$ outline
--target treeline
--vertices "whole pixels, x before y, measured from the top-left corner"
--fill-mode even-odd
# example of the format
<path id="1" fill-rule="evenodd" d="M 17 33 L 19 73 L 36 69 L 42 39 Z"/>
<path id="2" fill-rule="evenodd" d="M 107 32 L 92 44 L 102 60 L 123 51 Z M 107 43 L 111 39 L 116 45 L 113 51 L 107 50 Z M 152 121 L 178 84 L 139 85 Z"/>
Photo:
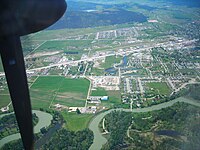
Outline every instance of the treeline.
<path id="1" fill-rule="evenodd" d="M 200 100 L 200 84 L 194 84 L 196 85 L 192 85 L 189 89 L 189 93 L 188 96 L 196 100 Z"/>

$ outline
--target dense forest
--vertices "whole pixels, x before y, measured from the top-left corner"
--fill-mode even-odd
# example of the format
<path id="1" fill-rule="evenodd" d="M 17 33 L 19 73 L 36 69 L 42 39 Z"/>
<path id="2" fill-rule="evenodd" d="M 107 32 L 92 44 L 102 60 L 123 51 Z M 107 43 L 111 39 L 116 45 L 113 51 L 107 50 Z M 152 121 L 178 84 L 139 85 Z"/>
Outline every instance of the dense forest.
<path id="1" fill-rule="evenodd" d="M 88 129 L 86 129 L 82 131 L 75 132 L 66 130 L 67 129 L 60 129 L 56 134 L 48 143 L 43 146 L 43 149 L 55 150 L 66 149 L 81 150 L 85 150 L 89 149 L 89 148 L 93 141 L 93 132 Z"/>
<path id="2" fill-rule="evenodd" d="M 125 140 L 124 139 L 129 125 L 130 127 L 132 117 L 131 113 L 127 113 L 122 111 L 114 111 L 107 115 L 106 114 L 105 120 L 106 128 L 110 134 L 107 144 L 102 148 L 106 150 L 115 149 L 119 149 L 121 144 L 122 146 Z"/>
<path id="3" fill-rule="evenodd" d="M 185 0 L 167 0 L 169 2 L 174 4 L 175 5 L 182 5 L 190 7 L 200 7 L 200 1 L 198 0 L 189 0 L 191 1 Z M 161 0 L 164 1 L 165 1 L 165 0 Z M 155 0 L 157 1 L 159 0 Z"/>
<path id="4" fill-rule="evenodd" d="M 200 92 L 199 94 L 200 90 L 200 85 L 198 84 L 194 84 L 196 85 L 190 86 L 189 90 L 188 94 L 189 92 L 188 96 L 196 100 L 200 100 Z"/>
<path id="5" fill-rule="evenodd" d="M 182 103 L 177 103 L 173 105 L 173 106 L 156 111 L 145 113 L 134 113 L 132 114 L 124 112 L 118 111 L 111 113 L 106 116 L 106 129 L 109 129 L 110 135 L 107 143 L 104 147 L 105 150 L 112 149 L 133 149 L 137 150 L 150 149 L 156 149 L 160 150 L 167 149 L 199 150 L 200 138 L 200 108 L 188 104 Z M 130 137 L 126 136 L 128 131 Z"/>

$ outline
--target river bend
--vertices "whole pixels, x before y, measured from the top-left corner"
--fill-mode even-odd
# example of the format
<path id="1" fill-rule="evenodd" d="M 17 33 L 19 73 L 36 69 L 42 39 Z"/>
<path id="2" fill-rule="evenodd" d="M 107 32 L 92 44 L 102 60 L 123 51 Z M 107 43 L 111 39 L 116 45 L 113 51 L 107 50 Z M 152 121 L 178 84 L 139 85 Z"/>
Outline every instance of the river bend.
<path id="1" fill-rule="evenodd" d="M 200 107 L 200 103 L 196 101 L 181 97 L 176 99 L 156 105 L 154 105 L 150 107 L 145 108 L 141 108 L 133 109 L 132 111 L 129 109 L 124 109 L 120 108 L 116 109 L 112 109 L 105 112 L 101 113 L 94 117 L 92 121 L 90 122 L 89 127 L 90 130 L 93 131 L 94 137 L 93 143 L 90 148 L 90 150 L 100 150 L 105 143 L 106 145 L 107 140 L 102 134 L 100 131 L 98 126 L 101 121 L 105 116 L 106 115 L 115 110 L 121 110 L 127 112 L 132 112 L 136 113 L 143 112 L 147 112 L 157 110 L 171 106 L 176 103 L 179 102 L 183 102 Z"/>
<path id="2" fill-rule="evenodd" d="M 35 127 L 34 128 L 34 133 L 39 133 L 41 128 L 46 127 L 47 127 L 51 124 L 51 120 L 53 119 L 52 115 L 48 113 L 36 110 L 33 110 L 32 113 L 35 113 L 39 120 Z M 15 133 L 17 134 L 13 134 L 6 137 L 0 140 L 0 148 L 4 146 L 3 145 L 14 140 L 20 139 L 21 137 L 19 133 Z M 7 114 L 0 115 L 0 118 L 4 117 L 3 116 L 11 114 L 11 113 Z"/>

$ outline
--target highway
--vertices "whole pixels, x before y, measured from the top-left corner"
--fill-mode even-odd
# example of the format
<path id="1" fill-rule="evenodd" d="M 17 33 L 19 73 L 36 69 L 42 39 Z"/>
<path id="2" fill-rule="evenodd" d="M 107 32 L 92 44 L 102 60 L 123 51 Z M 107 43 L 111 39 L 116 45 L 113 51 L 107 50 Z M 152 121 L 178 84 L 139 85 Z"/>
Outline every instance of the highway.
<path id="1" fill-rule="evenodd" d="M 88 61 L 86 62 L 91 61 L 92 61 L 100 59 L 111 56 L 120 55 L 130 54 L 136 52 L 132 50 L 126 50 L 128 51 L 123 52 L 125 51 L 121 52 L 117 52 L 113 53 L 100 56 L 95 56 L 91 57 L 78 60 L 72 61 L 70 61 L 59 63 L 54 64 L 43 67 L 36 68 L 32 69 L 27 70 L 29 71 L 36 71 L 49 68 L 55 67 L 63 65 L 68 65 L 76 63 Z M 143 51 L 153 48 L 154 46 L 145 48 L 139 49 L 136 50 L 138 51 Z"/>

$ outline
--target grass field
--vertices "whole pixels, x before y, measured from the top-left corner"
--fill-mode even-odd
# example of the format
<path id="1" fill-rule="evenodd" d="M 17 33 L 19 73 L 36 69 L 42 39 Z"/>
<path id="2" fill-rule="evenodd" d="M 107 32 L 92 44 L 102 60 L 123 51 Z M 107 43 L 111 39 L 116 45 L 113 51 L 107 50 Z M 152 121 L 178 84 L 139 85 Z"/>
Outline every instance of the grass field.
<path id="1" fill-rule="evenodd" d="M 70 130 L 73 131 L 79 131 L 84 129 L 88 127 L 89 122 L 93 116 L 93 114 L 79 114 L 79 115 L 75 113 L 72 113 L 62 112 L 62 114 L 66 122 L 66 123 L 65 127 Z"/>
<path id="2" fill-rule="evenodd" d="M 7 106 L 10 102 L 11 101 L 9 93 L 8 95 L 1 95 L 0 93 L 0 108 Z"/>
<path id="3" fill-rule="evenodd" d="M 59 40 L 55 41 L 48 41 L 43 44 L 34 51 L 35 53 L 40 52 L 49 51 L 47 52 L 56 51 L 60 51 L 62 53 L 67 53 L 69 54 L 64 54 L 70 59 L 79 60 L 81 57 L 83 53 L 85 53 L 84 49 L 87 48 L 89 48 L 91 45 L 92 40 Z M 45 63 L 43 62 L 43 60 L 41 64 Z"/>
<path id="4" fill-rule="evenodd" d="M 25 36 L 21 37 L 22 47 L 24 56 L 25 56 L 30 53 L 34 50 L 45 41 L 36 41 L 32 40 L 30 36 L 26 35 L 28 36 Z"/>
<path id="5" fill-rule="evenodd" d="M 102 105 L 107 107 L 111 107 L 116 104 L 121 104 L 121 96 L 120 91 L 106 91 L 105 89 L 101 88 L 97 88 L 97 90 L 92 91 L 91 96 L 109 96 L 109 100 L 107 101 L 102 101 Z"/>
<path id="6" fill-rule="evenodd" d="M 89 81 L 86 79 L 71 79 L 59 76 L 43 76 L 38 78 L 34 84 L 32 85 L 30 90 L 32 103 L 33 107 L 34 108 L 38 109 L 39 108 L 48 108 L 51 104 L 55 104 L 57 103 L 68 106 L 84 106 L 85 101 L 86 99 L 89 86 Z"/>
<path id="7" fill-rule="evenodd" d="M 107 93 L 105 89 L 103 88 L 97 88 L 97 89 L 92 91 L 91 96 L 103 96 L 107 95 Z"/>
<path id="8" fill-rule="evenodd" d="M 91 73 L 96 76 L 100 76 L 104 75 L 104 70 L 103 69 L 95 68 L 93 66 Z"/>
<path id="9" fill-rule="evenodd" d="M 157 91 L 159 91 L 159 94 L 164 95 L 165 95 L 169 96 L 171 92 L 170 88 L 168 86 L 165 82 L 153 82 L 145 84 L 150 88 L 152 88 Z"/>
<path id="10" fill-rule="evenodd" d="M 37 51 L 42 51 L 46 50 L 51 51 L 59 50 L 70 51 L 82 51 L 84 47 L 89 47 L 91 44 L 92 40 L 65 40 L 61 41 L 48 41 L 37 49 Z"/>
<path id="11" fill-rule="evenodd" d="M 122 57 L 108 56 L 110 57 L 106 57 L 105 63 L 102 64 L 101 67 L 106 69 L 107 68 L 114 66 L 112 65 L 116 63 L 120 63 L 120 62 L 122 59 Z"/>
<path id="12" fill-rule="evenodd" d="M 103 101 L 102 103 L 104 106 L 111 107 L 111 106 L 121 104 L 121 95 L 120 91 L 107 91 L 107 95 L 109 96 L 109 100 L 107 101 Z"/>
<path id="13" fill-rule="evenodd" d="M 10 102 L 11 101 L 9 91 L 7 85 L 4 85 L 3 83 L 3 88 L 0 88 L 0 108 L 7 106 Z"/>
<path id="14" fill-rule="evenodd" d="M 30 39 L 33 41 L 38 41 L 42 40 L 42 41 L 55 39 L 62 38 L 66 38 L 66 37 L 70 38 L 72 36 L 84 35 L 89 33 L 93 33 L 96 34 L 96 32 L 104 31 L 107 30 L 111 30 L 120 28 L 129 27 L 131 26 L 132 28 L 132 24 L 128 23 L 130 24 L 120 24 L 116 25 L 104 26 L 89 28 L 73 29 L 67 29 L 51 30 L 45 30 L 41 32 L 39 32 L 36 34 L 30 34 L 32 35 L 33 35 Z"/>

